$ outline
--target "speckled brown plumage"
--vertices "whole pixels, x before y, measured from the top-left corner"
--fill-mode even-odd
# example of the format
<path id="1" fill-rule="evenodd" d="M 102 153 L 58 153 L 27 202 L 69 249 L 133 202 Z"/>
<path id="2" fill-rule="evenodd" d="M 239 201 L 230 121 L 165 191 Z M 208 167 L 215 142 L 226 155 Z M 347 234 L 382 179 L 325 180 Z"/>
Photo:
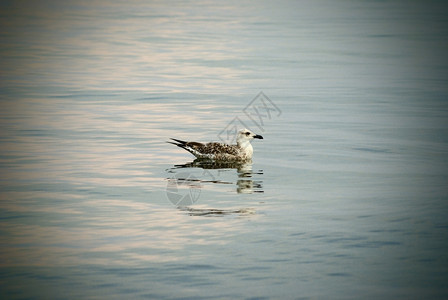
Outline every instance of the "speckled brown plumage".
<path id="1" fill-rule="evenodd" d="M 256 135 L 245 128 L 238 133 L 236 145 L 232 145 L 214 142 L 207 143 L 189 142 L 177 139 L 171 139 L 176 142 L 168 142 L 188 151 L 198 158 L 229 161 L 236 160 L 249 160 L 252 158 L 253 150 L 250 140 L 254 138 L 263 139 L 261 135 Z"/>

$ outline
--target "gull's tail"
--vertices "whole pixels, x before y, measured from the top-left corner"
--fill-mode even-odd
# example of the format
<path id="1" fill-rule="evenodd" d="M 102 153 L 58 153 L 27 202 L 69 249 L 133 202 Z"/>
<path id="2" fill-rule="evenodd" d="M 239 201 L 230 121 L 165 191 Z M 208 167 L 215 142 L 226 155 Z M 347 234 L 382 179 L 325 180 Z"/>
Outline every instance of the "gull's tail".
<path id="1" fill-rule="evenodd" d="M 175 145 L 184 149 L 187 149 L 185 148 L 187 143 L 188 142 L 172 138 L 169 138 L 174 141 L 176 142 L 167 141 L 167 143 L 169 143 Z"/>
<path id="2" fill-rule="evenodd" d="M 195 152 L 196 152 L 189 144 L 188 142 L 184 141 L 178 139 L 170 138 L 172 140 L 176 142 L 167 141 L 167 143 L 169 143 L 177 146 L 191 153 L 196 156 Z"/>
<path id="3" fill-rule="evenodd" d="M 175 142 L 168 141 L 166 142 L 175 145 L 189 152 L 195 156 L 198 157 L 202 156 L 208 153 L 203 153 L 206 147 L 204 144 L 196 142 L 188 142 L 172 138 L 170 139 L 174 141 Z"/>

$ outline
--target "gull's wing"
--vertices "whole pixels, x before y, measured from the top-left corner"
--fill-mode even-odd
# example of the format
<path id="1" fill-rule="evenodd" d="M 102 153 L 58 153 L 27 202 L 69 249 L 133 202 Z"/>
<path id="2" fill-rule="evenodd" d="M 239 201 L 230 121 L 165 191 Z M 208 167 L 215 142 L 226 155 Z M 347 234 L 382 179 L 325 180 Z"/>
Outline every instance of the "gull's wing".
<path id="1" fill-rule="evenodd" d="M 213 142 L 205 144 L 197 142 L 188 142 L 172 138 L 171 139 L 176 142 L 167 142 L 175 145 L 188 151 L 198 158 L 210 158 L 212 159 L 217 157 L 230 155 L 233 156 L 238 156 L 240 149 L 235 145 L 230 145 L 219 143 Z"/>

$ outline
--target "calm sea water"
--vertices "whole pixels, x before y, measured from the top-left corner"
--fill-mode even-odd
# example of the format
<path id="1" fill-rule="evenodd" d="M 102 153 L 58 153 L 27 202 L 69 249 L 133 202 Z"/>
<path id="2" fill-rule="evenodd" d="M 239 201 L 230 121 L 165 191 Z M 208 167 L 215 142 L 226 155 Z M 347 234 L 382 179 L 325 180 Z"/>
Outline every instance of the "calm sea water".
<path id="1" fill-rule="evenodd" d="M 74 1 L 2 2 L 0 9 L 1 66 L 0 153 L 0 292 L 3 299 L 21 298 L 76 299 L 86 298 L 123 299 L 316 299 L 397 299 L 448 298 L 448 248 L 448 103 L 448 19 L 443 2 L 254 1 Z M 244 126 L 265 137 L 254 141 L 254 162 L 243 166 L 192 163 L 194 156 L 165 142 L 172 138 L 202 141 L 230 140 L 233 129 Z"/>

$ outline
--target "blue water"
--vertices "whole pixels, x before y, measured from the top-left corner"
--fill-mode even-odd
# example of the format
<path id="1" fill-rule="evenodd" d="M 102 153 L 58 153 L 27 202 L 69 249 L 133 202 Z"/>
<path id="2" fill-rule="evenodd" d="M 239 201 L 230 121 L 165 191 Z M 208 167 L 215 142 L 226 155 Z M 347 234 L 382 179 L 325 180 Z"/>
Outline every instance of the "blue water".
<path id="1" fill-rule="evenodd" d="M 0 259 L 0 294 L 2 299 L 79 299 L 83 298 L 122 299 L 148 298 L 153 299 L 444 299 L 448 298 L 448 190 L 448 59 L 448 17 L 444 2 L 262 1 L 158 1 L 56 1 L 20 2 L 11 1 L 0 4 L 0 92 Z M 265 138 L 253 141 L 254 162 L 244 165 L 192 164 L 194 156 L 166 142 L 171 138 L 202 141 L 230 141 L 234 128 L 247 127 Z"/>

